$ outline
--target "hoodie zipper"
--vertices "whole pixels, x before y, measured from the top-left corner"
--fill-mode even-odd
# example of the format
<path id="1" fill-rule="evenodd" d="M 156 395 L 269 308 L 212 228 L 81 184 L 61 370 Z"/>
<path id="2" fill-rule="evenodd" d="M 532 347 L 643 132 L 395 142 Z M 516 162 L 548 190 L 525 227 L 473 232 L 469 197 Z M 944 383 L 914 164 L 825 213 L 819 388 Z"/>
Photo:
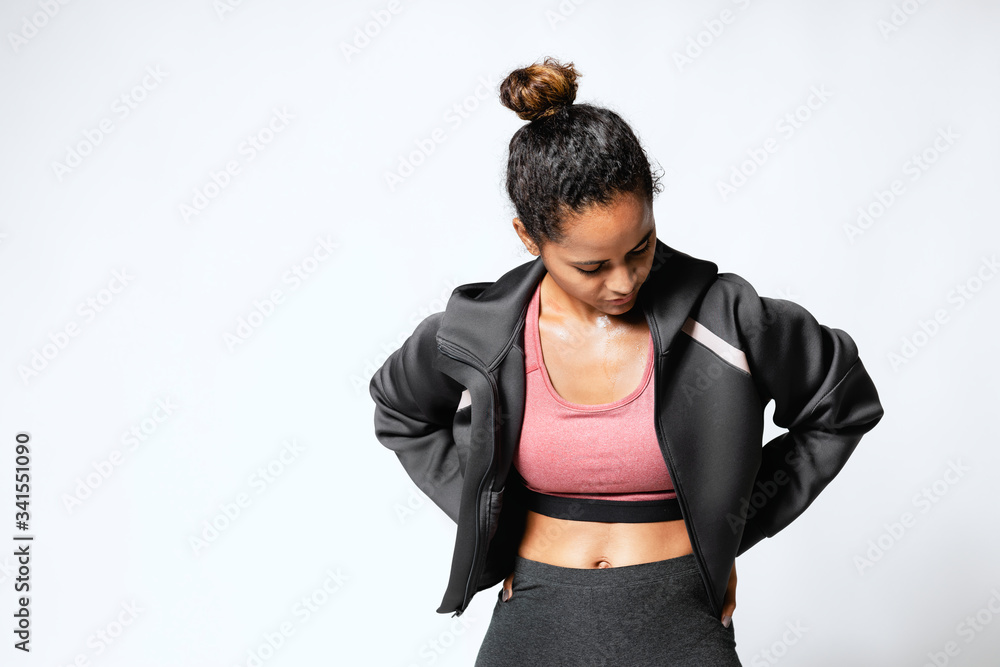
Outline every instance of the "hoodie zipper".
<path id="1" fill-rule="evenodd" d="M 660 391 L 654 391 L 654 425 L 661 451 L 670 473 L 678 503 L 682 509 L 682 514 L 685 518 L 685 524 L 690 525 L 686 518 L 690 516 L 687 504 L 674 475 L 675 467 L 667 449 L 665 445 L 666 441 L 661 424 Z M 712 607 L 715 608 L 714 595 L 703 574 L 708 571 L 696 537 L 691 535 L 695 539 L 691 539 L 692 548 L 702 576 L 703 583 L 706 587 Z M 654 356 L 656 360 L 656 367 L 654 371 L 659 371 L 660 367 L 660 354 L 657 348 L 658 337 L 653 318 L 647 316 L 647 321 L 653 332 Z M 669 348 L 663 352 L 664 363 L 667 356 L 670 352 Z M 657 372 L 656 375 L 663 376 Z"/>
<path id="2" fill-rule="evenodd" d="M 473 565 L 467 581 L 462 604 L 453 616 L 459 616 L 464 612 L 470 598 L 469 591 L 474 579 L 478 577 L 478 573 L 481 568 L 480 544 L 483 533 L 488 531 L 488 526 L 481 526 L 479 520 L 483 490 L 483 486 L 490 478 L 495 468 L 496 444 L 496 430 L 495 424 L 490 428 L 493 433 L 490 464 L 478 487 L 476 501 L 476 519 L 477 529 L 472 561 Z M 493 402 L 493 416 L 499 414 L 499 400 L 498 391 L 495 380 L 484 365 L 476 358 L 464 349 L 444 339 L 438 338 L 438 347 L 441 352 L 453 359 L 471 366 L 483 374 L 490 384 Z"/>

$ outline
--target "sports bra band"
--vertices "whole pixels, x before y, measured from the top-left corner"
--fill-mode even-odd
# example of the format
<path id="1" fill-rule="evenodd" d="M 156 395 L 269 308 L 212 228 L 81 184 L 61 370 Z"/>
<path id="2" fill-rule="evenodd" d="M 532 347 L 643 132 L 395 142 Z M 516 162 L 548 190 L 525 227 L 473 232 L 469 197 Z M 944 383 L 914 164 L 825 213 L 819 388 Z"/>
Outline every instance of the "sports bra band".
<path id="1" fill-rule="evenodd" d="M 578 498 L 558 496 L 538 492 L 524 486 L 528 510 L 554 518 L 603 522 L 639 523 L 680 520 L 682 516 L 677 498 L 641 501 L 628 501 L 604 499 Z"/>

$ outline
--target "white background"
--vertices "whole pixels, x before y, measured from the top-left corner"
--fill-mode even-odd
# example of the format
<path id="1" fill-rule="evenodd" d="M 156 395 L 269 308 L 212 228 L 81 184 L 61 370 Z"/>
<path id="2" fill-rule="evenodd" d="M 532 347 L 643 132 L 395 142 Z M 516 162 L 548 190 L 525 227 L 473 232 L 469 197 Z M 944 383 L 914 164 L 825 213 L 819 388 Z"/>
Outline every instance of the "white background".
<path id="1" fill-rule="evenodd" d="M 1000 137 L 1000 6 L 994 2 L 674 2 L 439 2 L 361 3 L 273 0 L 161 2 L 8 0 L 1 9 L 0 204 L 0 392 L 0 609 L 3 665 L 205 665 L 270 665 L 472 665 L 499 590 L 479 592 L 461 622 L 436 612 L 447 581 L 456 527 L 410 481 L 394 456 L 374 439 L 370 375 L 428 313 L 441 309 L 455 284 L 492 280 L 531 257 L 519 246 L 503 186 L 507 141 L 523 122 L 499 103 L 495 87 L 509 71 L 551 55 L 574 63 L 582 74 L 577 101 L 606 105 L 623 115 L 663 170 L 666 189 L 655 201 L 658 236 L 669 245 L 746 277 L 762 295 L 792 299 L 855 339 L 887 412 L 832 484 L 795 523 L 738 559 L 737 642 L 745 665 L 897 665 L 995 665 L 1000 643 L 997 511 L 996 338 L 1000 284 L 990 266 L 1000 248 L 996 199 Z M 31 436 L 31 653 L 15 651 L 14 440 L 19 431 Z M 727 198 L 718 189 L 771 137 L 777 149 Z M 385 178 L 412 157 L 420 165 L 393 187 Z M 850 237 L 861 206 L 881 213 Z M 901 191 L 886 209 L 873 206 L 896 179 Z M 292 631 L 274 651 L 266 643 L 284 624 Z M 798 111 L 801 121 L 790 137 L 779 122 Z M 912 525 L 889 531 L 909 511 Z M 320 600 L 306 616 L 300 599 Z M 951 462 L 969 470 L 946 477 Z M 911 161 L 926 152 L 926 171 Z M 935 502 L 914 500 L 926 488 Z"/>

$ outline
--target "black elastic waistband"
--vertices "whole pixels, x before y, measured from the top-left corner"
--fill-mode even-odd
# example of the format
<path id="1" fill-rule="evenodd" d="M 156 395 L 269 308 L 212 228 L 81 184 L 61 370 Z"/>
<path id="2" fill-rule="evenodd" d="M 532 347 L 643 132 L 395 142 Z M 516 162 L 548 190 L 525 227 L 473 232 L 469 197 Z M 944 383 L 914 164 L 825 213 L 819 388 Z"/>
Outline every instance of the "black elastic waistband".
<path id="1" fill-rule="evenodd" d="M 576 498 L 550 495 L 524 487 L 529 510 L 555 518 L 583 521 L 627 523 L 641 523 L 680 520 L 682 516 L 677 498 L 642 501 L 633 501 L 602 499 Z"/>
<path id="2" fill-rule="evenodd" d="M 659 561 L 603 568 L 569 568 L 523 558 L 519 555 L 515 555 L 514 574 L 515 586 L 519 580 L 518 577 L 542 580 L 549 583 L 577 586 L 605 586 L 612 585 L 620 587 L 647 581 L 652 582 L 666 579 L 673 580 L 679 577 L 691 578 L 691 585 L 695 586 L 699 596 L 703 595 L 703 584 L 700 579 L 698 567 L 694 553 L 684 555 Z M 618 595 L 628 595 L 628 589 L 621 588 Z M 605 595 L 613 594 L 608 591 Z"/>

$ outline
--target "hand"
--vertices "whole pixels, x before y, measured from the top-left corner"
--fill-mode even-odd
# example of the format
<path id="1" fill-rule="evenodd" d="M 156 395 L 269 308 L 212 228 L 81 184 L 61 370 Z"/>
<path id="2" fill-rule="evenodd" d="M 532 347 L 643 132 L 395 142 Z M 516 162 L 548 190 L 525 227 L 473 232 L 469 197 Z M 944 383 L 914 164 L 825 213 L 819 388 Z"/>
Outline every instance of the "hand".
<path id="1" fill-rule="evenodd" d="M 727 590 L 725 594 L 721 620 L 724 626 L 729 627 L 732 619 L 732 615 L 736 607 L 736 597 L 737 575 L 734 560 L 730 575 Z"/>
<path id="2" fill-rule="evenodd" d="M 502 589 L 500 593 L 500 597 L 501 601 L 505 601 L 509 600 L 512 595 L 512 581 L 514 572 L 512 571 L 504 580 L 502 585 Z M 506 600 L 504 600 L 504 595 L 506 592 Z"/>

